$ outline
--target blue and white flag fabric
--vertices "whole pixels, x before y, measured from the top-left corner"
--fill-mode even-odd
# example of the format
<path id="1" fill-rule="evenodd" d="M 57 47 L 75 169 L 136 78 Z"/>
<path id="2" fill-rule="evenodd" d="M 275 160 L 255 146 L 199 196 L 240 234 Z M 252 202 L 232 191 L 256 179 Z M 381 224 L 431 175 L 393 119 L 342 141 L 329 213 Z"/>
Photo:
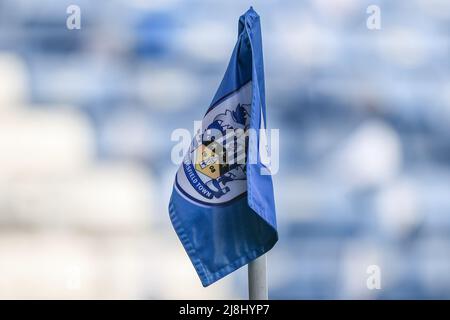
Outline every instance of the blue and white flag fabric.
<path id="1" fill-rule="evenodd" d="M 238 38 L 227 69 L 220 85 L 202 121 L 201 128 L 196 132 L 189 149 L 176 175 L 169 207 L 170 217 L 175 230 L 205 287 L 220 279 L 270 250 L 278 240 L 272 180 L 269 170 L 261 159 L 266 149 L 265 125 L 266 121 L 264 75 L 260 21 L 258 14 L 251 7 L 239 20 Z"/>

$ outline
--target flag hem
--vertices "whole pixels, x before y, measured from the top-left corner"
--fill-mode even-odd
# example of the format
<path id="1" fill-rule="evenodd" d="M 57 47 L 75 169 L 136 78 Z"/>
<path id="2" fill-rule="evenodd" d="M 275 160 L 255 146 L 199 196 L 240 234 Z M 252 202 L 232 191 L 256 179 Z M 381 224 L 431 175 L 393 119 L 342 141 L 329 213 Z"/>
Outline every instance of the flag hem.
<path id="1" fill-rule="evenodd" d="M 194 247 L 191 243 L 184 230 L 184 228 L 181 222 L 178 218 L 173 207 L 172 203 L 169 204 L 169 215 L 172 222 L 172 225 L 175 230 L 177 235 L 194 267 L 204 288 L 212 284 L 233 272 L 266 253 L 275 245 L 276 241 L 269 239 L 265 244 L 258 248 L 252 250 L 248 252 L 243 256 L 229 263 L 215 272 L 210 272 L 201 261 Z M 251 214 L 255 214 L 261 218 L 256 212 L 252 210 Z"/>

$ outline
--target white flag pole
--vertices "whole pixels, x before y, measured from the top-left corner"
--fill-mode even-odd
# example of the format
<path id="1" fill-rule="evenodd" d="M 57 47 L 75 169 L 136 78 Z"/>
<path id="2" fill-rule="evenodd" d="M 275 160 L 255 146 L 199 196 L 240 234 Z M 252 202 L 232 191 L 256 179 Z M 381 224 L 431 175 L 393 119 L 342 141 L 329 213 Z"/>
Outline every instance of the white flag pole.
<path id="1" fill-rule="evenodd" d="M 252 261 L 248 265 L 248 280 L 249 296 L 249 300 L 268 300 L 267 274 L 266 265 L 267 263 L 266 258 L 265 254 Z"/>

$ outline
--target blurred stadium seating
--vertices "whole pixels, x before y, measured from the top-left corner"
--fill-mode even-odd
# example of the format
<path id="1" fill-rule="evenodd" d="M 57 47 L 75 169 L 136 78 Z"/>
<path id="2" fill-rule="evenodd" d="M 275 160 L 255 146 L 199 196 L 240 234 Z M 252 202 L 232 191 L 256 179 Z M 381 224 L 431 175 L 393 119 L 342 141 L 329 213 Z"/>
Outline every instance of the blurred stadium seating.
<path id="1" fill-rule="evenodd" d="M 277 299 L 317 298 L 321 299 L 366 298 L 450 298 L 450 59 L 450 2 L 444 0 L 395 2 L 386 0 L 284 1 L 282 5 L 264 1 L 141 1 L 77 1 L 82 13 L 82 30 L 66 29 L 66 9 L 73 1 L 0 0 L 0 298 L 246 298 L 245 269 L 204 290 L 168 221 L 167 206 L 176 166 L 170 162 L 171 132 L 177 128 L 191 129 L 206 109 L 223 74 L 236 37 L 238 16 L 252 4 L 262 17 L 269 128 L 280 128 L 280 171 L 274 178 L 281 240 L 269 254 L 270 297 Z M 381 7 L 382 29 L 374 32 L 366 28 L 366 7 L 372 3 Z M 379 264 L 382 274 L 381 290 L 366 289 L 366 267 Z"/>

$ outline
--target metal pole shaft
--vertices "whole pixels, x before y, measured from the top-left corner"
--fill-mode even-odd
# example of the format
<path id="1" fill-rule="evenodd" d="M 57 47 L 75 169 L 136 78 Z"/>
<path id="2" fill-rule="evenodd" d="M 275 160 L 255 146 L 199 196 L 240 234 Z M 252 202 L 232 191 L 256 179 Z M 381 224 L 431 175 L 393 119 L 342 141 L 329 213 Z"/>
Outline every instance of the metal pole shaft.
<path id="1" fill-rule="evenodd" d="M 248 280 L 249 296 L 249 300 L 268 300 L 267 276 L 266 267 L 266 255 L 263 255 L 248 264 Z"/>

